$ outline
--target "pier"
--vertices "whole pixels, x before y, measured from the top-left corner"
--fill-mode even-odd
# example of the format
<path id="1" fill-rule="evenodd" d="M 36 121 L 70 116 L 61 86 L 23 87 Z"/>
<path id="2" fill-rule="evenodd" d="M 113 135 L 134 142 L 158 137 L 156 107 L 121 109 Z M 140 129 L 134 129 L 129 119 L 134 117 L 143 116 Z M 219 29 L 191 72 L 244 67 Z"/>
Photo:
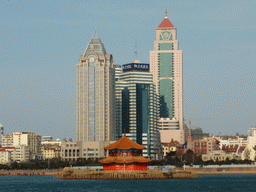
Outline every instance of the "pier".
<path id="1" fill-rule="evenodd" d="M 178 171 L 167 171 L 157 170 L 135 171 L 98 171 L 87 169 L 81 170 L 77 170 L 70 168 L 61 171 L 56 174 L 55 179 L 72 180 L 134 180 L 155 179 L 180 179 L 197 178 L 197 175 L 193 174 L 191 172 L 176 170 Z"/>

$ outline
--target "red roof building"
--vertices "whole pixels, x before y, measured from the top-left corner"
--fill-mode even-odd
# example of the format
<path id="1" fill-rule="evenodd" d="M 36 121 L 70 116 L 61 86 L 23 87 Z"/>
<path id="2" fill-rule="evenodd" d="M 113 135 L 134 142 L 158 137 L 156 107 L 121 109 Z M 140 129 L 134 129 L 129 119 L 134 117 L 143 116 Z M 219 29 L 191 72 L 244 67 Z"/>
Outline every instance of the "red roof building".
<path id="1" fill-rule="evenodd" d="M 166 28 L 176 28 L 174 26 L 170 21 L 167 16 L 167 9 L 165 13 L 165 18 L 164 19 L 158 27 L 157 28 L 159 29 L 164 28 L 168 29 Z"/>
<path id="2" fill-rule="evenodd" d="M 142 156 L 141 157 L 142 151 L 142 149 L 145 149 L 145 147 L 136 143 L 128 138 L 124 135 L 124 137 L 112 144 L 104 148 L 105 150 L 109 150 L 109 156 L 106 158 L 99 161 L 99 162 L 103 164 L 103 170 L 106 171 L 114 171 L 121 170 L 119 171 L 136 170 L 147 170 L 147 163 L 152 161 L 148 159 Z"/>
<path id="3" fill-rule="evenodd" d="M 166 16 L 165 18 L 158 27 L 159 28 L 176 28 L 174 26 Z"/>

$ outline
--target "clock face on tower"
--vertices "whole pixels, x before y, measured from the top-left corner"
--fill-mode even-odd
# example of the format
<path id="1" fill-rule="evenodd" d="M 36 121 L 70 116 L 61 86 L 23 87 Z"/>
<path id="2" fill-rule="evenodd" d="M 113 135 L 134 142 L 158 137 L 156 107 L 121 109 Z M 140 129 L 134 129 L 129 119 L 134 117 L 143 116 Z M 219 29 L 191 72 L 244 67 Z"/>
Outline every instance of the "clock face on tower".
<path id="1" fill-rule="evenodd" d="M 95 57 L 94 56 L 90 56 L 89 58 L 89 62 L 94 62 L 95 61 Z"/>
<path id="2" fill-rule="evenodd" d="M 169 35 L 170 37 L 169 33 L 165 32 L 164 34 L 163 32 L 163 38 L 165 39 L 169 39 Z"/>

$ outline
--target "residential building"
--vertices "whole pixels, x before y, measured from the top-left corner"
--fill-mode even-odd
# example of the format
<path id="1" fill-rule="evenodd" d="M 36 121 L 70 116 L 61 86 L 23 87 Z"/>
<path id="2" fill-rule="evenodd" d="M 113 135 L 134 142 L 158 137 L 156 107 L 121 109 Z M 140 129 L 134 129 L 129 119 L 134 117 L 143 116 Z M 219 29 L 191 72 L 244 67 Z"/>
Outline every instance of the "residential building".
<path id="1" fill-rule="evenodd" d="M 47 159 L 60 158 L 61 156 L 61 148 L 59 147 L 60 148 L 56 148 L 52 147 L 54 148 L 44 148 L 42 151 L 42 153 L 46 160 Z"/>
<path id="2" fill-rule="evenodd" d="M 160 102 L 160 115 L 159 124 L 164 124 L 167 120 L 171 125 L 171 127 L 164 130 L 160 130 L 161 142 L 170 142 L 171 139 L 176 140 L 181 143 L 185 143 L 183 124 L 183 89 L 182 50 L 178 50 L 178 41 L 176 37 L 176 29 L 170 21 L 167 16 L 167 11 L 165 17 L 161 23 L 156 29 L 156 39 L 154 42 L 154 50 L 150 52 L 150 70 L 153 75 L 153 82 L 156 86 L 156 92 L 159 96 Z M 178 123 L 175 127 L 171 124 L 175 124 Z M 168 140 L 165 139 L 168 137 Z"/>
<path id="3" fill-rule="evenodd" d="M 161 151 L 160 136 L 158 128 L 159 111 L 158 104 L 158 96 L 156 93 L 155 86 L 153 83 L 153 79 L 152 75 L 149 70 L 149 64 L 140 63 L 137 59 L 137 52 L 135 52 L 135 59 L 132 63 L 126 64 L 122 66 L 122 74 L 118 65 L 116 68 L 116 110 L 116 140 L 122 139 L 123 134 L 126 133 L 126 137 L 137 143 L 146 147 L 146 148 L 142 150 L 142 155 L 149 158 L 154 159 L 158 159 L 162 157 Z"/>
<path id="4" fill-rule="evenodd" d="M 30 158 L 30 148 L 29 146 L 21 145 L 17 145 L 19 146 L 15 146 L 15 150 L 13 152 L 13 161 L 15 161 L 19 163 L 21 162 L 25 162 L 29 160 Z"/>
<path id="5" fill-rule="evenodd" d="M 9 147 L 13 146 L 13 134 L 11 134 L 3 135 L 3 130 L 1 130 L 1 143 L 2 147 Z"/>
<path id="6" fill-rule="evenodd" d="M 192 140 L 192 138 L 190 135 L 187 140 L 187 148 L 193 151 L 195 155 L 200 156 L 198 155 L 207 154 L 210 152 L 215 150 L 219 150 L 219 141 L 214 138 L 207 138 L 199 140 Z"/>
<path id="7" fill-rule="evenodd" d="M 171 140 L 171 142 L 167 143 L 162 143 L 161 142 L 162 146 L 163 157 L 166 157 L 167 154 L 171 152 L 176 152 L 178 148 L 179 149 L 182 149 L 182 145 L 177 141 Z"/>
<path id="8" fill-rule="evenodd" d="M 41 154 L 41 135 L 30 132 L 14 132 L 16 133 L 6 135 L 2 135 L 2 147 L 15 147 L 21 145 L 28 146 L 30 155 L 37 155 Z"/>
<path id="9" fill-rule="evenodd" d="M 115 114 L 114 110 L 115 102 L 115 82 L 113 58 L 111 54 L 107 54 L 107 53 L 100 39 L 96 30 L 95 31 L 94 35 L 87 47 L 84 54 L 79 57 L 79 62 L 76 67 L 77 83 L 77 130 L 77 141 L 83 141 L 90 142 L 111 141 L 115 139 Z"/>
<path id="10" fill-rule="evenodd" d="M 51 136 L 43 136 L 43 141 L 41 142 L 51 142 L 53 139 L 53 137 Z"/>
<path id="11" fill-rule="evenodd" d="M 32 132 L 21 132 L 23 133 L 16 132 L 18 133 L 13 133 L 13 146 L 15 147 L 19 145 L 24 145 L 29 147 L 29 151 L 30 155 L 37 155 L 41 154 L 41 136 L 40 134 L 36 134 Z"/>
<path id="12" fill-rule="evenodd" d="M 0 148 L 0 164 L 7 164 L 11 163 L 11 151 L 9 151 L 4 148 Z"/>

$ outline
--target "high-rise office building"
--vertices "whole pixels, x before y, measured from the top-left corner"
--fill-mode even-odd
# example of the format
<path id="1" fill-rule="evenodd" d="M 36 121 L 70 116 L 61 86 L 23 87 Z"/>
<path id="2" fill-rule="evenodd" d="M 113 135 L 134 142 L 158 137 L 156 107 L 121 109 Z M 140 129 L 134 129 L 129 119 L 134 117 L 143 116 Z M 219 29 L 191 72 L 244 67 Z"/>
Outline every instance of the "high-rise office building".
<path id="1" fill-rule="evenodd" d="M 152 75 L 149 70 L 149 64 L 140 63 L 135 57 L 135 61 L 132 63 L 123 65 L 121 70 L 121 66 L 115 66 L 116 76 L 116 140 L 120 139 L 124 133 L 126 133 L 126 137 L 146 147 L 143 151 L 143 156 L 148 158 L 155 159 L 161 158 L 160 147 L 160 135 L 158 129 L 159 110 L 157 104 L 158 100 L 158 96 L 156 95 L 155 86 L 153 83 L 153 79 Z"/>
<path id="2" fill-rule="evenodd" d="M 115 97 L 115 83 L 113 59 L 112 55 L 107 53 L 100 39 L 96 30 L 95 31 L 94 35 L 87 47 L 84 54 L 79 57 L 79 62 L 76 69 L 77 75 L 77 141 L 86 141 L 90 142 L 97 141 L 110 141 L 115 139 L 115 119 L 114 115 Z"/>
<path id="3" fill-rule="evenodd" d="M 165 17 L 161 23 L 156 29 L 156 39 L 154 42 L 154 51 L 150 51 L 150 70 L 153 75 L 153 81 L 156 86 L 156 91 L 160 98 L 160 112 L 159 129 L 161 137 L 161 142 L 170 142 L 171 139 L 176 140 L 181 143 L 184 143 L 183 116 L 183 101 L 182 60 L 182 50 L 178 50 L 178 41 L 176 37 L 176 29 L 170 21 L 167 16 L 167 11 Z"/>

